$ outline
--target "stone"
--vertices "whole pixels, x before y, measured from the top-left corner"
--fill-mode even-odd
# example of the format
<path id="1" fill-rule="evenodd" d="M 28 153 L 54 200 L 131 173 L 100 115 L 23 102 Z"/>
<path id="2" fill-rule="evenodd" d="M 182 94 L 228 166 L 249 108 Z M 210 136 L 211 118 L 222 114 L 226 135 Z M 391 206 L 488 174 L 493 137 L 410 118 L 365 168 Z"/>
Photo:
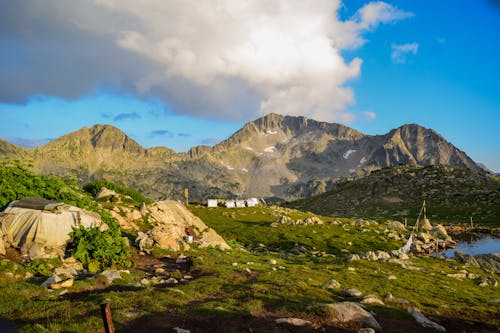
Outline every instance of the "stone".
<path id="1" fill-rule="evenodd" d="M 400 253 L 399 255 L 399 259 L 404 260 L 409 260 L 409 258 L 408 254 L 404 253 Z"/>
<path id="2" fill-rule="evenodd" d="M 417 237 L 425 243 L 429 243 L 431 240 L 431 235 L 427 233 L 422 232 L 420 233 L 419 233 Z"/>
<path id="3" fill-rule="evenodd" d="M 343 296 L 350 297 L 360 297 L 362 294 L 362 292 L 354 288 L 344 288 L 346 289 L 342 289 L 341 293 Z"/>
<path id="4" fill-rule="evenodd" d="M 359 255 L 355 254 L 352 254 L 348 256 L 347 261 L 352 262 L 352 261 L 356 261 L 360 260 L 360 259 Z"/>
<path id="5" fill-rule="evenodd" d="M 387 280 L 395 280 L 398 278 L 394 275 L 389 275 L 388 277 L 387 275 Z"/>
<path id="6" fill-rule="evenodd" d="M 172 277 L 171 277 L 166 280 L 164 281 L 168 284 L 178 284 L 179 281 L 176 279 Z"/>
<path id="7" fill-rule="evenodd" d="M 155 273 L 158 274 L 160 274 L 165 273 L 165 269 L 161 267 L 159 267 L 155 269 Z"/>
<path id="8" fill-rule="evenodd" d="M 335 279 L 331 279 L 328 284 L 327 288 L 330 289 L 339 289 L 341 288 L 341 284 L 337 281 Z"/>
<path id="9" fill-rule="evenodd" d="M 390 253 L 385 252 L 385 251 L 378 250 L 374 252 L 377 257 L 377 260 L 387 260 L 391 258 L 389 254 Z"/>
<path id="10" fill-rule="evenodd" d="M 362 328 L 358 330 L 358 333 L 375 333 L 375 330 L 371 328 Z"/>
<path id="11" fill-rule="evenodd" d="M 424 230 L 432 230 L 432 226 L 429 219 L 425 218 L 421 220 L 419 224 L 419 229 Z"/>
<path id="12" fill-rule="evenodd" d="M 140 280 L 140 284 L 142 285 L 146 285 L 146 286 L 150 284 L 150 282 L 147 278 L 143 278 Z"/>
<path id="13" fill-rule="evenodd" d="M 427 318 L 421 313 L 419 309 L 411 307 L 410 306 L 407 310 L 415 319 L 421 326 L 427 328 L 431 328 L 441 332 L 446 332 L 446 329 L 442 326 L 432 321 Z"/>
<path id="14" fill-rule="evenodd" d="M 297 318 L 278 318 L 274 321 L 278 324 L 286 324 L 294 326 L 307 326 L 311 324 L 311 322 L 303 319 Z"/>
<path id="15" fill-rule="evenodd" d="M 452 239 L 451 238 L 447 233 L 446 229 L 440 224 L 436 224 L 432 229 L 432 231 L 436 233 L 438 237 L 438 238 L 446 240 Z"/>
<path id="16" fill-rule="evenodd" d="M 384 305 L 383 301 L 376 297 L 377 296 L 371 295 L 366 295 L 361 302 L 363 304 L 373 304 Z"/>
<path id="17" fill-rule="evenodd" d="M 463 279 L 467 278 L 467 274 L 465 273 L 449 273 L 451 274 L 447 274 L 446 276 L 459 279 Z"/>
<path id="18" fill-rule="evenodd" d="M 393 297 L 392 293 L 391 292 L 387 292 L 384 296 L 384 298 L 388 299 L 392 299 Z"/>
<path id="19" fill-rule="evenodd" d="M 154 240 L 147 234 L 139 231 L 136 240 L 135 238 L 135 242 L 138 246 L 140 250 L 149 253 L 151 252 L 154 246 Z"/>
<path id="20" fill-rule="evenodd" d="M 62 279 L 56 275 L 53 275 L 50 277 L 40 285 L 46 287 L 47 287 L 54 283 L 56 283 L 62 281 Z"/>
<path id="21" fill-rule="evenodd" d="M 328 304 L 322 305 L 330 309 L 330 317 L 333 322 L 346 326 L 350 327 L 354 326 L 366 328 L 372 328 L 377 331 L 381 331 L 381 326 L 373 316 L 373 315 L 364 309 L 359 305 L 353 302 L 339 302 L 341 303 Z"/>
<path id="22" fill-rule="evenodd" d="M 99 274 L 105 277 L 111 284 L 114 280 L 122 278 L 121 277 L 121 275 L 120 271 L 116 270 L 104 270 Z"/>
<path id="23" fill-rule="evenodd" d="M 397 221 L 389 221 L 387 224 L 387 228 L 394 230 L 403 231 L 401 230 L 406 230 L 406 227 L 401 223 Z"/>
<path id="24" fill-rule="evenodd" d="M 185 329 L 177 327 L 174 327 L 173 330 L 177 333 L 190 333 L 190 330 Z"/>
<path id="25" fill-rule="evenodd" d="M 276 263 L 278 262 L 274 259 L 270 259 L 269 262 L 269 264 L 274 265 L 278 264 Z"/>
<path id="26" fill-rule="evenodd" d="M 74 281 L 74 278 L 70 278 L 68 279 L 50 284 L 50 288 L 55 290 L 56 289 L 68 288 L 72 286 Z"/>

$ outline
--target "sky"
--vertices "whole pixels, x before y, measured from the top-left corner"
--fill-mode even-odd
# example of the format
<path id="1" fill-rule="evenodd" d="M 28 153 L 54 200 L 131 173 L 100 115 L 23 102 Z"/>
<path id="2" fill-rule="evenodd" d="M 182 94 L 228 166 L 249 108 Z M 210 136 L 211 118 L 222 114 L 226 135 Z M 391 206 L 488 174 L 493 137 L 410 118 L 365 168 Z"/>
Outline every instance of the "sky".
<path id="1" fill-rule="evenodd" d="M 180 152 L 199 144 L 213 145 L 225 139 L 248 122 L 271 112 L 345 124 L 367 134 L 383 134 L 406 123 L 415 123 L 435 130 L 473 159 L 500 173 L 500 2 L 495 0 L 433 1 L 429 0 L 369 1 L 263 0 L 259 1 L 219 0 L 73 0 L 18 0 L 0 2 L 0 138 L 25 147 L 36 147 L 67 133 L 96 124 L 110 124 L 119 128 L 145 147 L 166 146 Z"/>

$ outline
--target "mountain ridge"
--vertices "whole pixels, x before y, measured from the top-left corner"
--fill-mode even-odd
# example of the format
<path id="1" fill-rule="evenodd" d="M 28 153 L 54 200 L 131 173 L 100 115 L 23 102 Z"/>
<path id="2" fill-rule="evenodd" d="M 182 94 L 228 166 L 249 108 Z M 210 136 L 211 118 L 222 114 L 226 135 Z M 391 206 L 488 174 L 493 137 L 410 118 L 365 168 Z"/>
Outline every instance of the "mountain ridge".
<path id="1" fill-rule="evenodd" d="M 181 196 L 183 188 L 191 188 L 193 200 L 202 200 L 210 196 L 240 196 L 276 197 L 286 200 L 297 199 L 320 193 L 332 188 L 336 179 L 357 175 L 362 175 L 384 167 L 402 164 L 428 165 L 433 164 L 446 164 L 479 171 L 484 170 L 464 153 L 435 131 L 416 124 L 405 124 L 382 135 L 367 135 L 344 125 L 317 121 L 303 117 L 269 114 L 246 124 L 227 139 L 212 147 L 202 145 L 193 147 L 186 153 L 177 153 L 166 147 L 145 148 L 119 129 L 111 125 L 98 124 L 89 128 L 84 127 L 34 149 L 21 148 L 6 142 L 0 142 L 0 155 L 32 159 L 36 172 L 60 175 L 75 174 L 81 182 L 103 178 L 143 191 L 153 198 L 176 198 Z"/>

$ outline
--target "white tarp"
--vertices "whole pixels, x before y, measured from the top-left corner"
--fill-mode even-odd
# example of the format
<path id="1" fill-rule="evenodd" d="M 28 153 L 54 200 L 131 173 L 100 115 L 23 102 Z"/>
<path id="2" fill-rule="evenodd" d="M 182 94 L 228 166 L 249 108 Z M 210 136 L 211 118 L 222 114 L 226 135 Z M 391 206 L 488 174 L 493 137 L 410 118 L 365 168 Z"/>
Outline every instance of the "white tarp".
<path id="1" fill-rule="evenodd" d="M 245 201 L 243 200 L 237 200 L 235 203 L 237 208 L 241 208 L 245 207 Z"/>
<path id="2" fill-rule="evenodd" d="M 106 230 L 109 227 L 101 221 L 100 217 L 97 213 L 86 211 L 80 208 L 59 203 L 55 203 L 44 206 L 48 209 L 39 209 L 19 207 L 22 200 L 12 202 L 0 215 L 0 253 L 5 250 L 2 245 L 6 247 L 11 246 L 20 249 L 22 254 L 28 256 L 32 259 L 54 257 L 64 254 L 66 244 L 70 239 L 69 234 L 73 229 L 82 226 L 86 228 L 98 227 L 102 230 Z"/>

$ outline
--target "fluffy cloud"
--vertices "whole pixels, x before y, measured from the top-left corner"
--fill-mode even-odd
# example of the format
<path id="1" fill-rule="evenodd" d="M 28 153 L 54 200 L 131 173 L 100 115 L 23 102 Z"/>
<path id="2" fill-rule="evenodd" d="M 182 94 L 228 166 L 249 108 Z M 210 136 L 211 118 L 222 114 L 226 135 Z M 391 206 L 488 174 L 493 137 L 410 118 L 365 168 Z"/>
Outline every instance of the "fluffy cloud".
<path id="1" fill-rule="evenodd" d="M 320 120 L 348 122 L 353 116 L 343 111 L 347 105 L 354 103 L 354 93 L 345 83 L 360 75 L 362 60 L 358 58 L 346 61 L 341 54 L 341 50 L 357 48 L 364 43 L 362 33 L 376 28 L 379 24 L 395 22 L 413 15 L 383 2 L 371 2 L 359 9 L 350 19 L 343 21 L 336 15 L 341 5 L 340 0 L 322 1 L 289 1 L 285 0 L 239 1 L 79 0 L 64 2 L 55 0 L 39 1 L 19 0 L 0 4 L 0 50 L 4 56 L 0 64 L 0 101 L 20 101 L 34 94 L 44 94 L 69 98 L 74 98 L 103 89 L 111 89 L 144 97 L 160 98 L 176 112 L 215 118 L 245 119 L 270 112 L 309 116 Z"/>
<path id="2" fill-rule="evenodd" d="M 392 45 L 392 49 L 391 58 L 393 62 L 398 64 L 402 64 L 407 62 L 408 55 L 411 54 L 416 55 L 418 52 L 419 44 L 417 43 L 408 43 L 406 44 L 394 44 Z"/>

